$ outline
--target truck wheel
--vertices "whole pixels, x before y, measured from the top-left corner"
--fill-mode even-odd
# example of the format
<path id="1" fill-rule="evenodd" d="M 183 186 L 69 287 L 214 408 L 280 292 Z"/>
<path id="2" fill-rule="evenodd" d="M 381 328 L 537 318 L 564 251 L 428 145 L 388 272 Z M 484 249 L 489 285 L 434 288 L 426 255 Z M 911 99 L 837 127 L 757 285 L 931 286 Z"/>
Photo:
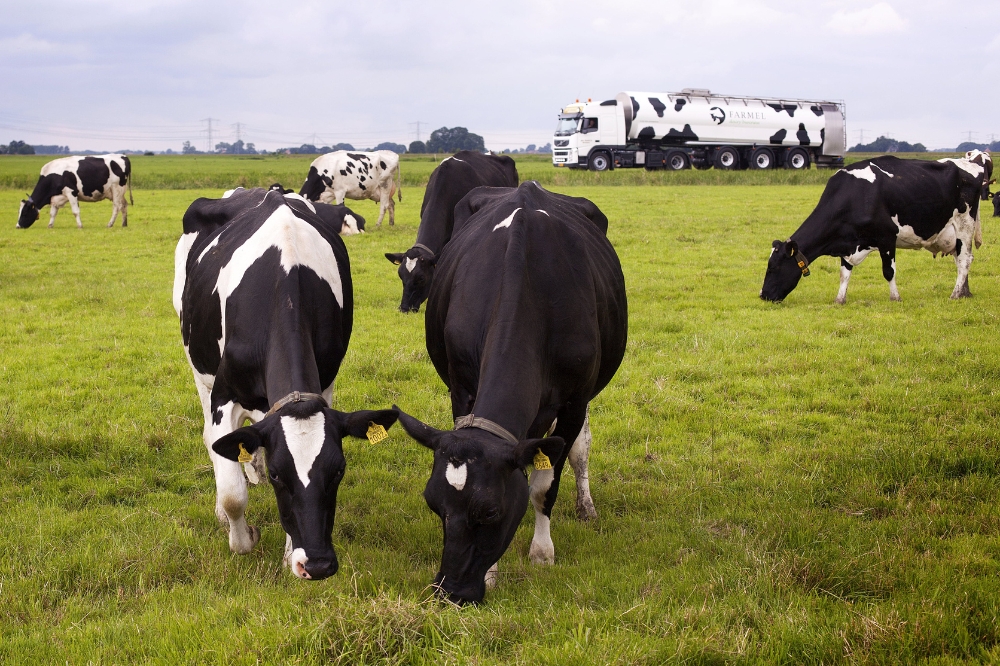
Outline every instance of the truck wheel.
<path id="1" fill-rule="evenodd" d="M 714 160 L 716 168 L 724 170 L 734 170 L 739 168 L 740 160 L 738 151 L 732 147 L 723 147 L 717 153 Z"/>
<path id="2" fill-rule="evenodd" d="M 760 170 L 773 169 L 775 162 L 774 154 L 769 148 L 759 147 L 752 152 L 750 164 L 751 169 Z"/>
<path id="3" fill-rule="evenodd" d="M 785 169 L 798 170 L 808 169 L 810 162 L 808 153 L 801 148 L 792 148 L 785 157 Z"/>
<path id="4" fill-rule="evenodd" d="M 678 171 L 690 168 L 690 162 L 687 155 L 683 151 L 675 150 L 668 153 L 666 157 L 666 165 L 668 170 Z"/>
<path id="5" fill-rule="evenodd" d="M 600 151 L 591 155 L 589 161 L 589 166 L 590 170 L 599 172 L 608 170 L 610 167 L 610 158 L 607 153 Z"/>

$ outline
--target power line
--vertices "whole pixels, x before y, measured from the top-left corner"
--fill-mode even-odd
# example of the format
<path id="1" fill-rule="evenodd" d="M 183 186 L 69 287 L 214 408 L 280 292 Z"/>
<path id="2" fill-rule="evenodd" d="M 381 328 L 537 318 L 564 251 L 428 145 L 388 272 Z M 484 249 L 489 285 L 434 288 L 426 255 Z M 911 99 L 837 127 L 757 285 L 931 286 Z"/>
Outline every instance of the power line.
<path id="1" fill-rule="evenodd" d="M 212 153 L 214 149 L 214 145 L 212 139 L 213 130 L 212 123 L 214 121 L 218 122 L 220 120 L 209 117 L 210 118 L 203 119 L 199 122 L 207 122 L 207 140 L 208 146 L 206 152 Z"/>
<path id="2" fill-rule="evenodd" d="M 408 123 L 408 126 L 415 126 L 416 130 L 416 141 L 420 142 L 421 138 L 421 133 L 420 129 L 422 124 L 427 124 L 426 122 L 417 120 L 419 121 Z"/>

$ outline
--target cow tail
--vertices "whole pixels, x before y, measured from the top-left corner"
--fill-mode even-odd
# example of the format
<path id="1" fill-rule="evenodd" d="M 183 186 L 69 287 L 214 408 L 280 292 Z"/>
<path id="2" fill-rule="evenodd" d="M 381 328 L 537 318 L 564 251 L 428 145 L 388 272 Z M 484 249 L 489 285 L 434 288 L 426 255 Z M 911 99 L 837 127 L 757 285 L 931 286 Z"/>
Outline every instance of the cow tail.
<path id="1" fill-rule="evenodd" d="M 132 179 L 130 173 L 127 180 L 127 184 L 129 196 L 129 203 L 134 206 L 134 203 L 132 195 Z"/>
<path id="2" fill-rule="evenodd" d="M 398 201 L 400 202 L 402 201 L 401 188 L 401 182 L 400 167 L 398 161 L 395 169 L 396 175 L 397 189 L 397 193 Z"/>

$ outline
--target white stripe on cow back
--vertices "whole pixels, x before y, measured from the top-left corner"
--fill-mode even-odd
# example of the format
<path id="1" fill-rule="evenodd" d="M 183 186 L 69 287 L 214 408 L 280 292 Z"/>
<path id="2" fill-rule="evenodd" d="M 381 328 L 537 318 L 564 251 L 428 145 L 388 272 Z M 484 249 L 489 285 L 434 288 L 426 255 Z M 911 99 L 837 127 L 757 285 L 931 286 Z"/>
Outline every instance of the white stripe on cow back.
<path id="1" fill-rule="evenodd" d="M 505 219 L 496 225 L 493 229 L 494 232 L 501 228 L 506 228 L 510 227 L 515 216 L 517 212 L 521 210 L 519 206 Z"/>
<path id="2" fill-rule="evenodd" d="M 308 487 L 310 482 L 309 475 L 315 460 L 321 451 L 325 438 L 325 419 L 324 412 L 320 411 L 305 419 L 301 419 L 290 416 L 282 416 L 280 420 L 287 447 L 292 457 L 297 474 L 304 487 Z"/>
<path id="3" fill-rule="evenodd" d="M 467 480 L 467 464 L 463 462 L 461 465 L 456 466 L 453 462 L 449 462 L 445 472 L 447 481 L 457 490 L 461 492 L 464 488 Z"/>
<path id="4" fill-rule="evenodd" d="M 842 171 L 862 180 L 866 180 L 871 183 L 874 183 L 875 179 L 875 174 L 872 169 L 870 164 L 863 169 L 843 169 Z"/>
<path id="5" fill-rule="evenodd" d="M 221 352 L 226 338 L 226 302 L 239 285 L 247 270 L 271 247 L 278 248 L 282 267 L 287 275 L 295 266 L 303 266 L 308 268 L 329 285 L 339 306 L 343 307 L 344 298 L 338 263 L 331 246 L 312 225 L 296 217 L 290 208 L 284 205 L 273 212 L 254 234 L 235 251 L 227 264 L 220 271 L 216 286 L 220 299 L 222 318 L 222 336 L 219 341 Z M 221 232 L 240 227 L 237 225 Z"/>

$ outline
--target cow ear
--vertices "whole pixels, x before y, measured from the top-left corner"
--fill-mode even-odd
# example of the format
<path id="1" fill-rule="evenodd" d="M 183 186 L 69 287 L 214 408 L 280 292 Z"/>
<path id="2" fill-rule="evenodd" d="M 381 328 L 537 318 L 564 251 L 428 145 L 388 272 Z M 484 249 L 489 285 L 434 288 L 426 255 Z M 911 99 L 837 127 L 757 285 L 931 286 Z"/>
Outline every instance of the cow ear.
<path id="1" fill-rule="evenodd" d="M 222 437 L 212 444 L 212 449 L 219 455 L 237 463 L 242 452 L 241 448 L 251 455 L 260 447 L 266 448 L 266 442 L 256 424 L 240 428 Z"/>
<path id="2" fill-rule="evenodd" d="M 377 424 L 388 430 L 396 421 L 400 413 L 395 409 L 388 410 L 364 410 L 348 413 L 331 410 L 337 420 L 340 437 L 347 435 L 358 438 L 366 438 L 371 424 Z"/>
<path id="3" fill-rule="evenodd" d="M 385 257 L 391 262 L 396 265 L 400 265 L 405 258 L 405 253 L 385 253 Z"/>
<path id="4" fill-rule="evenodd" d="M 780 246 L 782 241 L 778 240 L 774 240 L 772 244 L 772 249 L 777 250 Z"/>
<path id="5" fill-rule="evenodd" d="M 550 464 L 561 455 L 565 447 L 565 440 L 560 437 L 545 437 L 547 438 L 523 440 L 518 443 L 514 450 L 515 465 L 519 468 L 523 468 L 535 462 L 536 455 L 540 453 L 547 457 Z"/>
<path id="6" fill-rule="evenodd" d="M 399 409 L 395 404 L 392 408 L 398 411 L 399 422 L 409 436 L 429 449 L 436 450 L 439 439 L 444 432 L 430 427 Z"/>
<path id="7" fill-rule="evenodd" d="M 786 245 L 786 248 L 789 252 L 789 256 L 793 256 L 798 250 L 797 242 L 789 240 Z"/>

